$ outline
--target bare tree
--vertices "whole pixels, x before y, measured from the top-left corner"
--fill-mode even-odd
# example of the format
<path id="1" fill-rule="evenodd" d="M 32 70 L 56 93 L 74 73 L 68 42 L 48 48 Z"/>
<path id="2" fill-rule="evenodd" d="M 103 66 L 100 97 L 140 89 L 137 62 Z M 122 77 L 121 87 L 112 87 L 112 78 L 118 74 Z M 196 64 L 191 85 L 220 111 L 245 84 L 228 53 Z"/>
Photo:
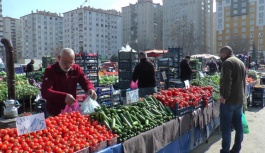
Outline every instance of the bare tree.
<path id="1" fill-rule="evenodd" d="M 248 52 L 249 48 L 250 42 L 249 38 L 243 38 L 241 35 L 237 34 L 231 34 L 230 37 L 229 46 L 232 47 L 233 50 L 235 54 L 240 54 Z"/>
<path id="2" fill-rule="evenodd" d="M 176 22 L 173 26 L 172 30 L 170 33 L 170 39 L 171 43 L 169 44 L 174 44 L 174 46 L 183 48 L 184 54 L 189 55 L 194 53 L 194 51 L 198 50 L 200 45 L 200 41 L 202 41 L 199 36 L 196 36 L 194 24 L 192 22 L 188 22 L 186 18 L 184 16 L 183 19 L 180 21 Z"/>

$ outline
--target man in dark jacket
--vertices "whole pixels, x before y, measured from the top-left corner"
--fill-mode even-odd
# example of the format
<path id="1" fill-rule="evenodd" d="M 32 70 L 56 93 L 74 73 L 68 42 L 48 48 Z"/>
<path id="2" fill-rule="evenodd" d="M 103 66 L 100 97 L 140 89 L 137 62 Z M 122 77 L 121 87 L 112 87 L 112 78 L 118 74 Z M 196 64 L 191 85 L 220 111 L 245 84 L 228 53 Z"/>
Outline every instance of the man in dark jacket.
<path id="1" fill-rule="evenodd" d="M 222 146 L 221 153 L 239 153 L 241 149 L 241 144 L 243 140 L 242 114 L 243 99 L 245 92 L 245 87 L 246 81 L 245 83 L 246 73 L 244 63 L 233 55 L 233 50 L 228 46 L 224 46 L 220 51 L 221 60 L 223 61 L 221 70 L 220 87 L 220 126 L 222 134 Z M 230 152 L 231 136 L 231 122 L 234 127 L 236 132 L 234 144 Z"/>
<path id="2" fill-rule="evenodd" d="M 209 68 L 209 74 L 212 75 L 216 72 L 217 72 L 217 65 L 212 59 L 211 62 L 208 64 Z"/>
<path id="3" fill-rule="evenodd" d="M 184 83 L 185 80 L 189 80 L 189 81 L 191 80 L 192 70 L 189 63 L 190 61 L 190 56 L 187 56 L 181 61 L 180 66 L 180 78 L 182 83 Z"/>
<path id="4" fill-rule="evenodd" d="M 33 72 L 34 70 L 34 65 L 35 61 L 32 59 L 31 58 L 31 62 L 27 64 L 26 69 L 26 76 L 28 76 L 30 72 Z"/>
<path id="5" fill-rule="evenodd" d="M 150 62 L 147 58 L 147 54 L 143 52 L 139 53 L 140 63 L 136 65 L 133 73 L 132 80 L 132 81 L 136 82 L 138 79 L 139 97 L 145 97 L 146 95 L 150 95 L 156 92 L 157 92 L 155 76 L 155 68 L 152 62 Z"/>

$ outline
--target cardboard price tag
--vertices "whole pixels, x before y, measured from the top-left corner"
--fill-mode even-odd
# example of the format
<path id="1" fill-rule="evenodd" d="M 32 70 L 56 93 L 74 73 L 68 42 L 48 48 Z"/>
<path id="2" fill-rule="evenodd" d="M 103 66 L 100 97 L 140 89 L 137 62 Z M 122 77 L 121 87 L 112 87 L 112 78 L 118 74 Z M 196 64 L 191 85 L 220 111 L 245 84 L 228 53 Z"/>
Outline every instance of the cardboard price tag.
<path id="1" fill-rule="evenodd" d="M 29 133 L 46 129 L 46 124 L 45 120 L 44 113 L 38 113 L 40 114 L 35 114 L 33 115 L 20 117 L 16 118 L 16 124 L 18 135 L 21 135 Z"/>
<path id="2" fill-rule="evenodd" d="M 127 91 L 126 94 L 126 103 L 129 104 L 134 103 L 132 102 L 137 102 L 139 98 L 139 89 L 134 89 L 136 90 Z"/>

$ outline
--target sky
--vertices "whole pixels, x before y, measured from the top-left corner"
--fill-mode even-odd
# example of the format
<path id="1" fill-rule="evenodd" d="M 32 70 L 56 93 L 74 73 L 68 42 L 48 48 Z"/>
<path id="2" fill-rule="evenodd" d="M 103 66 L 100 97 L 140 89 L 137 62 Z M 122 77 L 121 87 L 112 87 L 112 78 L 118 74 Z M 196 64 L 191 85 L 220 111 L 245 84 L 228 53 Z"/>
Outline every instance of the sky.
<path id="1" fill-rule="evenodd" d="M 63 13 L 68 11 L 73 10 L 82 5 L 85 6 L 90 6 L 95 8 L 106 9 L 115 9 L 119 11 L 121 11 L 121 7 L 127 6 L 130 4 L 128 3 L 134 4 L 138 1 L 136 0 L 89 0 L 85 3 L 84 4 L 85 0 L 2 0 L 3 17 L 7 17 L 5 16 L 16 18 L 20 18 L 20 17 L 31 13 L 31 11 L 36 12 L 36 10 L 44 11 L 49 11 L 53 13 Z M 154 3 L 160 3 L 162 6 L 162 0 L 153 0 Z"/>

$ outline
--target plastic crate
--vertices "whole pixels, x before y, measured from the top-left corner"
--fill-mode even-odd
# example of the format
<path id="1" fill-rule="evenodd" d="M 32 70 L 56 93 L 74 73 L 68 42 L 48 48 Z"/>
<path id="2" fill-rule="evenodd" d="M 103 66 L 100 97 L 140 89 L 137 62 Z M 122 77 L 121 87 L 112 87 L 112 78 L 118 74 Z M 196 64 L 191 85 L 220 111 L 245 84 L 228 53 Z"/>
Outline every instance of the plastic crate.
<path id="1" fill-rule="evenodd" d="M 254 87 L 253 90 L 256 91 L 260 91 L 264 92 L 265 88 L 258 88 Z"/>
<path id="2" fill-rule="evenodd" d="M 120 71 L 119 74 L 119 78 L 127 79 L 131 79 L 132 77 L 132 72 L 128 71 Z"/>
<path id="3" fill-rule="evenodd" d="M 85 147 L 87 148 L 84 148 L 78 151 L 74 152 L 75 153 L 89 153 L 89 147 Z"/>
<path id="4" fill-rule="evenodd" d="M 260 90 L 261 91 L 252 91 L 252 98 L 257 99 L 262 99 L 264 96 L 264 91 Z"/>
<path id="5" fill-rule="evenodd" d="M 89 147 L 89 149 L 90 153 L 93 153 L 101 150 L 107 148 L 107 141 L 102 141 L 104 142 L 100 142 L 99 144 L 94 147 L 93 146 Z"/>
<path id="6" fill-rule="evenodd" d="M 177 116 L 182 116 L 189 113 L 193 112 L 195 108 L 194 106 L 190 106 L 179 109 L 179 105 L 177 102 L 173 111 L 174 115 Z"/>
<path id="7" fill-rule="evenodd" d="M 205 106 L 205 101 L 203 100 L 199 102 L 197 107 L 196 105 L 195 108 L 195 109 L 202 108 L 206 107 Z"/>
<path id="8" fill-rule="evenodd" d="M 111 95 L 112 93 L 112 91 L 110 87 L 98 87 L 97 89 L 97 93 L 98 97 L 105 95 Z"/>
<path id="9" fill-rule="evenodd" d="M 130 88 L 130 83 L 132 82 L 128 81 L 123 81 L 119 80 L 119 88 L 122 89 L 126 89 Z"/>
<path id="10" fill-rule="evenodd" d="M 117 138 L 114 138 L 107 140 L 107 146 L 112 146 L 117 144 L 118 143 L 117 139 L 119 138 L 115 137 Z"/>
<path id="11" fill-rule="evenodd" d="M 119 58 L 120 60 L 124 60 L 137 59 L 137 52 L 119 52 Z"/>
<path id="12" fill-rule="evenodd" d="M 136 65 L 138 63 L 134 62 L 120 62 L 118 63 L 119 65 L 118 64 L 119 69 L 123 70 L 127 70 L 132 71 Z"/>
<path id="13" fill-rule="evenodd" d="M 264 106 L 265 99 L 263 98 L 261 99 L 252 99 L 252 106 L 259 106 L 263 108 Z"/>

